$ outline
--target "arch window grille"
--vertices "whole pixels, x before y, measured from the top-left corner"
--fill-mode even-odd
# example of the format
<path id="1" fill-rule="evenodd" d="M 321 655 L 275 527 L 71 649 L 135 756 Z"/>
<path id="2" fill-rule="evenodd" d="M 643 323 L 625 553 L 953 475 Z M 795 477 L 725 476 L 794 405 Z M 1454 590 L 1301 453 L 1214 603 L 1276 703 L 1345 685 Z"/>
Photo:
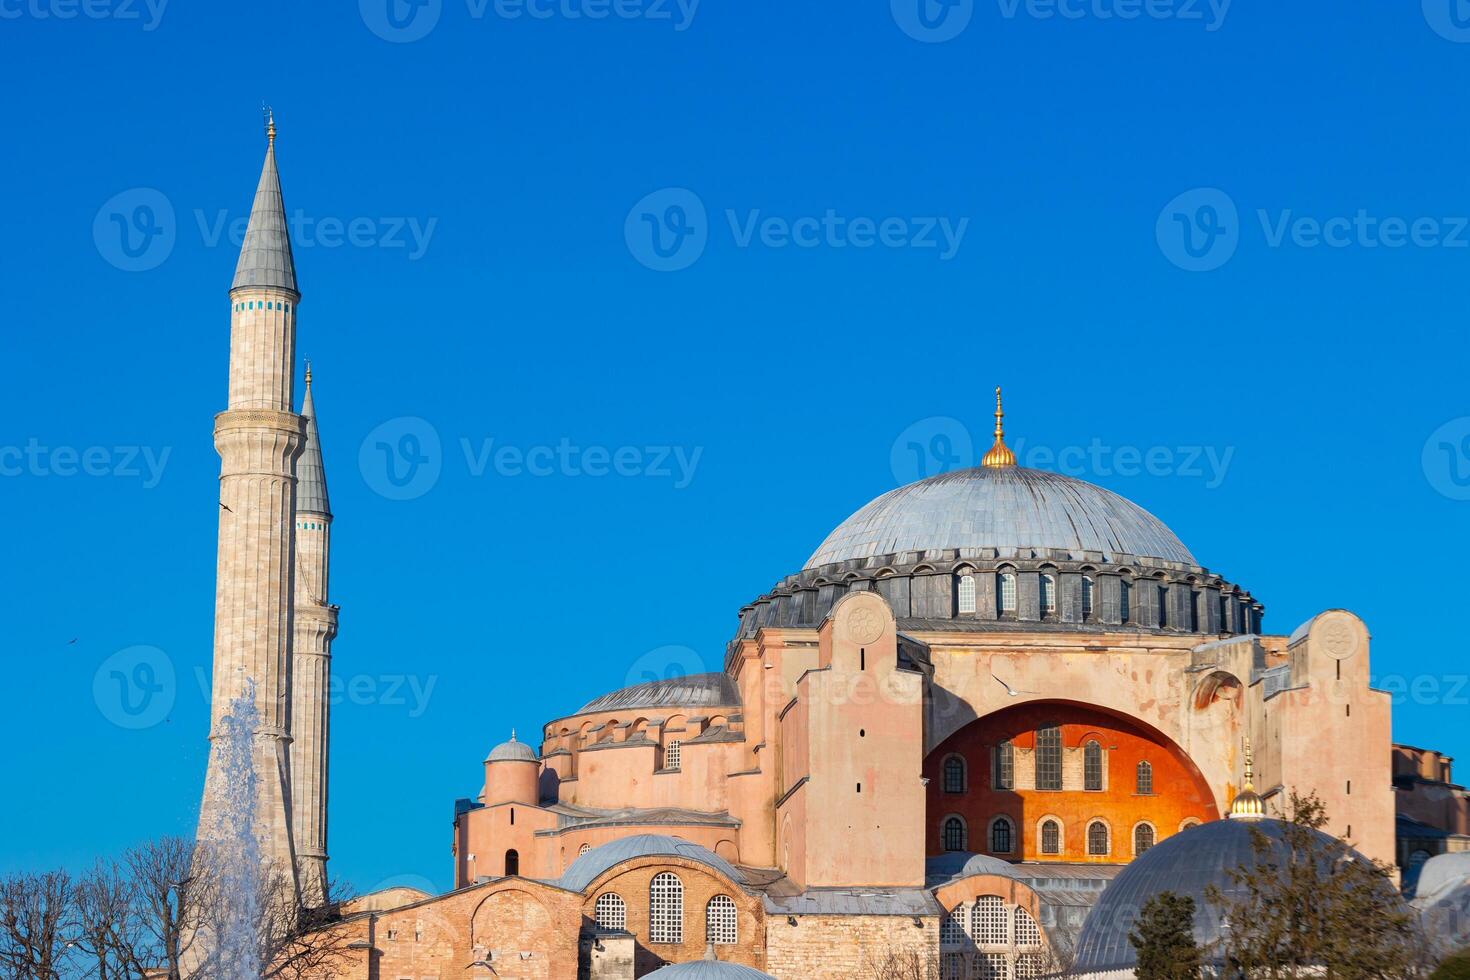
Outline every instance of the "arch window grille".
<path id="1" fill-rule="evenodd" d="M 733 899 L 725 895 L 716 895 L 707 904 L 706 917 L 707 941 L 719 945 L 733 945 L 737 943 L 738 928 L 736 907 Z"/>
<path id="2" fill-rule="evenodd" d="M 975 577 L 969 573 L 960 577 L 958 589 L 958 611 L 962 614 L 972 614 L 976 612 L 977 593 Z"/>
<path id="3" fill-rule="evenodd" d="M 1010 980 L 1009 960 L 1006 954 L 996 953 L 985 953 L 980 955 L 976 963 L 977 971 L 975 975 L 979 980 Z"/>
<path id="4" fill-rule="evenodd" d="M 1134 849 L 1135 855 L 1141 855 L 1153 846 L 1157 840 L 1154 828 L 1147 824 L 1139 824 L 1134 831 Z"/>
<path id="5" fill-rule="evenodd" d="M 1013 915 L 1014 941 L 1017 946 L 1026 947 L 1034 947 L 1041 945 L 1041 933 L 1037 923 L 1028 910 L 1020 907 L 1015 907 Z"/>
<path id="6" fill-rule="evenodd" d="M 598 897 L 595 904 L 595 920 L 598 927 L 605 930 L 621 930 L 626 928 L 626 903 L 619 895 L 609 892 Z"/>
<path id="7" fill-rule="evenodd" d="M 1089 740 L 1084 747 L 1084 790 L 1089 791 L 1101 791 L 1103 787 L 1103 754 L 1101 746 L 1096 740 Z"/>
<path id="8" fill-rule="evenodd" d="M 963 758 L 957 755 L 951 755 L 945 759 L 943 767 L 943 788 L 945 793 L 954 794 L 961 794 L 965 792 L 967 787 L 966 772 L 966 766 Z"/>
<path id="9" fill-rule="evenodd" d="M 681 741 L 677 739 L 669 741 L 665 748 L 665 769 L 670 770 L 679 770 L 681 767 Z"/>
<path id="10" fill-rule="evenodd" d="M 940 928 L 941 945 L 948 947 L 962 946 L 966 945 L 968 938 L 965 928 L 967 910 L 965 905 L 962 903 L 943 917 Z"/>
<path id="11" fill-rule="evenodd" d="M 998 579 L 999 609 L 1002 614 L 1015 614 L 1017 607 L 1017 592 L 1016 577 L 1014 572 L 1006 571 L 999 574 Z"/>
<path id="12" fill-rule="evenodd" d="M 1054 614 L 1057 610 L 1057 581 L 1055 575 L 1049 574 L 1043 574 L 1040 578 L 1040 596 L 1041 610 L 1043 614 Z"/>
<path id="13" fill-rule="evenodd" d="M 1014 748 L 1008 740 L 997 745 L 995 752 L 995 773 L 994 788 L 1005 790 L 1014 790 Z"/>
<path id="14" fill-rule="evenodd" d="M 1039 980 L 1044 974 L 1045 961 L 1042 955 L 1033 953 L 1019 955 L 1016 960 L 1016 980 Z"/>
<path id="15" fill-rule="evenodd" d="M 1136 794 L 1141 795 L 1153 795 L 1153 766 L 1147 761 L 1140 761 L 1136 768 Z"/>
<path id="16" fill-rule="evenodd" d="M 948 852 L 966 851 L 967 847 L 967 834 L 965 825 L 963 820 L 956 816 L 951 816 L 944 821 L 942 833 L 944 850 Z"/>
<path id="17" fill-rule="evenodd" d="M 1008 854 L 1012 852 L 1014 844 L 1014 830 L 1011 822 L 1007 817 L 996 818 L 991 827 L 991 852 L 999 854 Z"/>
<path id="18" fill-rule="evenodd" d="M 589 843 L 583 843 L 579 849 L 578 854 L 580 856 L 587 854 L 591 851 L 592 847 Z"/>
<path id="19" fill-rule="evenodd" d="M 1062 786 L 1062 755 L 1060 727 L 1054 723 L 1047 723 L 1036 731 L 1035 782 L 1037 790 L 1060 790 Z"/>
<path id="20" fill-rule="evenodd" d="M 1107 826 L 1100 821 L 1096 821 L 1089 825 L 1087 832 L 1088 855 L 1093 856 L 1105 856 L 1109 854 L 1109 836 Z"/>
<path id="21" fill-rule="evenodd" d="M 681 881 L 674 873 L 664 872 L 654 877 L 650 885 L 649 926 L 649 939 L 651 943 L 676 944 L 683 942 L 683 886 Z"/>
<path id="22" fill-rule="evenodd" d="M 971 935 L 980 945 L 1005 945 L 1009 942 L 1007 909 L 1001 896 L 987 895 L 978 897 L 972 911 L 972 920 Z"/>
<path id="23" fill-rule="evenodd" d="M 1041 831 L 1041 853 L 1045 855 L 1059 855 L 1061 851 L 1061 831 L 1060 824 L 1055 820 L 1049 819 L 1042 824 Z"/>

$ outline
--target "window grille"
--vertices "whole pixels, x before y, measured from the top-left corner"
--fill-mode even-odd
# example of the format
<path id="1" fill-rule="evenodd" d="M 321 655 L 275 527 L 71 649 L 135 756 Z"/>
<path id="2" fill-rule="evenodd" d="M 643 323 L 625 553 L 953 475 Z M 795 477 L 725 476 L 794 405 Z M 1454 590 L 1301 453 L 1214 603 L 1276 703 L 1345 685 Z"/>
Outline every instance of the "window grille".
<path id="1" fill-rule="evenodd" d="M 1036 731 L 1036 753 L 1035 760 L 1036 774 L 1035 782 L 1037 790 L 1060 790 L 1062 786 L 1061 734 L 1060 727 L 1054 723 L 1047 723 Z"/>
<path id="2" fill-rule="evenodd" d="M 1089 791 L 1101 791 L 1103 787 L 1103 756 L 1102 749 L 1099 743 L 1095 741 L 1088 741 L 1084 748 L 1084 790 Z"/>
<path id="3" fill-rule="evenodd" d="M 653 943 L 677 944 L 683 942 L 683 884 L 675 874 L 664 872 L 654 877 L 650 886 L 649 927 L 649 940 Z"/>
<path id="4" fill-rule="evenodd" d="M 734 945 L 737 941 L 737 915 L 735 903 L 729 896 L 717 895 L 711 899 L 707 906 L 706 915 L 707 941 L 720 945 Z"/>
<path id="5" fill-rule="evenodd" d="M 624 901 L 619 895 L 609 892 L 598 897 L 595 904 L 595 920 L 598 927 L 607 930 L 621 930 L 626 928 L 626 905 Z"/>
<path id="6" fill-rule="evenodd" d="M 973 575 L 964 575 L 959 579 L 958 596 L 958 611 L 962 614 L 972 614 L 976 612 L 976 582 Z"/>

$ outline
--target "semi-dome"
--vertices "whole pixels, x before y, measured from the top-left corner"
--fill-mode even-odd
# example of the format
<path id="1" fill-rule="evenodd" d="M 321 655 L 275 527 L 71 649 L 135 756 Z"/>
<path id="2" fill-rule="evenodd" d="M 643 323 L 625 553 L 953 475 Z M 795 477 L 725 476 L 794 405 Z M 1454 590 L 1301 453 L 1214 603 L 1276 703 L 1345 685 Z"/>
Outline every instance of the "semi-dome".
<path id="1" fill-rule="evenodd" d="M 1221 923 L 1216 909 L 1205 895 L 1212 884 L 1231 897 L 1240 895 L 1240 888 L 1230 877 L 1231 870 L 1255 866 L 1262 860 L 1253 847 L 1252 828 L 1265 834 L 1271 845 L 1265 860 L 1284 866 L 1291 861 L 1291 852 L 1284 835 L 1289 825 L 1279 820 L 1263 819 L 1224 819 L 1197 826 L 1168 837 L 1129 863 L 1107 888 L 1085 922 L 1078 942 L 1074 974 L 1085 975 L 1131 970 L 1136 964 L 1136 951 L 1128 939 L 1144 903 L 1165 890 L 1195 900 L 1195 939 L 1202 949 L 1221 938 Z M 1339 841 L 1319 831 L 1312 831 L 1327 854 L 1342 846 Z"/>
<path id="2" fill-rule="evenodd" d="M 1120 554 L 1197 565 L 1182 541 L 1155 516 L 1119 495 L 1085 481 L 1055 473 L 1012 466 L 983 466 L 945 473 L 892 490 L 865 505 L 836 528 L 806 562 L 808 568 L 896 553 L 951 549 L 1056 549 L 1079 554 L 1084 551 L 1101 552 L 1107 561 Z"/>
<path id="3" fill-rule="evenodd" d="M 666 835 L 643 834 L 626 837 L 595 848 L 579 856 L 567 869 L 557 883 L 561 888 L 581 892 L 606 871 L 623 862 L 646 856 L 664 856 L 681 858 L 703 864 L 732 881 L 744 884 L 745 876 L 723 858 L 704 847 L 682 839 Z"/>

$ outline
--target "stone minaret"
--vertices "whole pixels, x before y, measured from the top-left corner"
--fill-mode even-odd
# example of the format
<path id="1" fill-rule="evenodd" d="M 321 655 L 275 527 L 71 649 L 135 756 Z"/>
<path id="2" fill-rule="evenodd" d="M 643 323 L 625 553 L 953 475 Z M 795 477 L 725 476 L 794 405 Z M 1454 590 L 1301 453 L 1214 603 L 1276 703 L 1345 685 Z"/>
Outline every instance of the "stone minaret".
<path id="1" fill-rule="evenodd" d="M 338 607 L 328 604 L 331 514 L 313 397 L 311 369 L 307 365 L 302 413 L 306 420 L 306 446 L 299 461 L 295 521 L 296 559 L 291 761 L 293 816 L 298 871 L 303 901 L 309 908 L 326 904 L 326 886 L 329 717 L 328 688 L 331 643 L 337 632 Z"/>
<path id="2" fill-rule="evenodd" d="M 293 410 L 295 327 L 299 296 L 274 152 L 275 127 L 269 123 L 268 146 L 230 296 L 231 322 L 227 409 L 215 417 L 215 445 L 221 457 L 216 603 L 211 713 L 211 753 L 199 825 L 200 840 L 229 840 L 245 818 L 228 805 L 228 787 L 241 776 L 226 771 L 228 756 L 222 740 L 233 703 L 251 691 L 258 720 L 253 726 L 254 826 L 262 863 L 295 889 L 295 857 L 292 838 L 289 757 L 294 597 L 296 464 L 305 440 L 305 422 Z"/>

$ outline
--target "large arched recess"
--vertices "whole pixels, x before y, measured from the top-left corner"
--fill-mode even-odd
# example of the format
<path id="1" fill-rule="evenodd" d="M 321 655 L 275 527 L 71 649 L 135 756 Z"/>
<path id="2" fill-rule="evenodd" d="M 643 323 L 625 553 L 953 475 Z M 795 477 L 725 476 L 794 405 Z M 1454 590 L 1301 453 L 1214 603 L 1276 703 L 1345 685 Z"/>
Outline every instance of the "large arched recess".
<path id="1" fill-rule="evenodd" d="M 1012 860 L 1126 862 L 1134 856 L 1134 831 L 1143 823 L 1151 827 L 1158 842 L 1190 824 L 1219 819 L 1213 792 L 1197 766 L 1176 743 L 1154 727 L 1122 712 L 1081 702 L 1048 699 L 1009 706 L 968 723 L 935 747 L 925 759 L 926 795 L 926 854 L 943 853 L 942 823 L 950 815 L 962 816 L 968 829 L 968 850 Z M 1034 789 L 1036 729 L 1049 722 L 1061 726 L 1064 782 L 1061 791 Z M 1084 744 L 1096 739 L 1104 750 L 1104 783 L 1101 791 L 1086 790 L 1083 775 Z M 1012 788 L 997 787 L 994 769 L 996 747 L 1004 741 L 1012 745 Z M 994 851 L 988 830 L 999 816 L 1012 821 L 1015 843 L 1011 852 Z M 967 776 L 962 793 L 946 792 L 943 761 L 957 755 L 964 760 Z M 1107 855 L 1088 853 L 1087 827 L 1101 820 L 1110 833 Z M 1042 853 L 1041 823 L 1054 818 L 1061 826 L 1060 854 Z M 1137 766 L 1147 761 L 1152 773 L 1152 793 L 1139 793 Z"/>

